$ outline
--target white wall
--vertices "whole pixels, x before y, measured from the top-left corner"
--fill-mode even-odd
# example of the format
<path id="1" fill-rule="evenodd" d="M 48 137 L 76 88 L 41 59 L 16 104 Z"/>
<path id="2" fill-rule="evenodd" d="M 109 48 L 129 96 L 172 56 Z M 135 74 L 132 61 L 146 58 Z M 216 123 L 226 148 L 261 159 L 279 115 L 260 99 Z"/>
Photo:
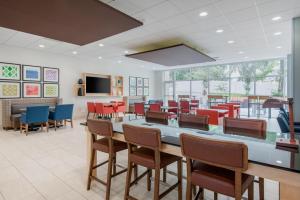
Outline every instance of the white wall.
<path id="1" fill-rule="evenodd" d="M 76 118 L 85 116 L 86 110 L 85 105 L 88 100 L 109 101 L 116 98 L 110 97 L 77 97 L 76 95 L 75 86 L 82 73 L 96 73 L 108 75 L 122 75 L 124 78 L 124 96 L 128 95 L 129 76 L 135 76 L 149 78 L 149 83 L 150 89 L 149 94 L 149 98 L 154 98 L 154 72 L 137 66 L 133 66 L 125 62 L 120 64 L 112 61 L 82 58 L 77 58 L 80 56 L 68 56 L 40 51 L 37 51 L 24 48 L 18 48 L 10 46 L 0 45 L 0 62 L 6 62 L 24 64 L 48 67 L 55 67 L 60 68 L 60 96 L 63 100 L 64 103 L 74 103 L 75 105 L 74 113 Z M 0 126 L 2 122 L 0 115 Z"/>

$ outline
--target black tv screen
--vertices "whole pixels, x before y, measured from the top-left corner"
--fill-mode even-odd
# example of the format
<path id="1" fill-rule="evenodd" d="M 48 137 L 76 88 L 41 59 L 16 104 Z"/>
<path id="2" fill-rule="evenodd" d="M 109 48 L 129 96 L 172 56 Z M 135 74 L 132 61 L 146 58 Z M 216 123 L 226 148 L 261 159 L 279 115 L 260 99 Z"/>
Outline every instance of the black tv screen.
<path id="1" fill-rule="evenodd" d="M 110 93 L 111 91 L 111 82 L 110 78 L 106 78 L 96 77 L 87 76 L 86 79 L 86 93 Z"/>

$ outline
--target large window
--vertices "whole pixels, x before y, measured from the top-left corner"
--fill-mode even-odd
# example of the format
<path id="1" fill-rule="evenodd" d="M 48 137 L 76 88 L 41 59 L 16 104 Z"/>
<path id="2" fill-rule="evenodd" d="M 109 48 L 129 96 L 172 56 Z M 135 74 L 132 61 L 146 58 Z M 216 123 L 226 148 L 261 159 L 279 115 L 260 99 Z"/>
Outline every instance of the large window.
<path id="1" fill-rule="evenodd" d="M 206 104 L 207 100 L 207 95 L 210 94 L 227 95 L 232 100 L 238 100 L 242 101 L 246 99 L 248 95 L 285 96 L 286 88 L 286 66 L 283 59 L 272 59 L 274 60 L 269 60 L 248 62 L 200 67 L 179 69 L 167 71 L 164 72 L 165 84 L 165 99 L 177 99 L 178 95 L 189 95 L 200 100 L 202 104 Z"/>

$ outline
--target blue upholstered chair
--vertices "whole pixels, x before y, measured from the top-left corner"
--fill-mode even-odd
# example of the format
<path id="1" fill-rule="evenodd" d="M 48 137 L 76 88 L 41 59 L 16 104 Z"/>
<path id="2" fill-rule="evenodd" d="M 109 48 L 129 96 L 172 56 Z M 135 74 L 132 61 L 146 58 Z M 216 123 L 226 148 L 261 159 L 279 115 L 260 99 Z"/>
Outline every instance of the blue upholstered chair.
<path id="1" fill-rule="evenodd" d="M 30 106 L 26 108 L 26 113 L 22 113 L 20 121 L 20 132 L 22 133 L 24 127 L 26 136 L 28 133 L 28 126 L 31 124 L 41 124 L 42 131 L 43 129 L 43 124 L 46 124 L 47 131 L 48 133 L 49 124 L 48 124 L 49 106 Z"/>
<path id="2" fill-rule="evenodd" d="M 56 106 L 54 111 L 50 111 L 49 118 L 49 120 L 54 121 L 54 126 L 56 131 L 57 125 L 58 123 L 63 121 L 65 126 L 66 126 L 66 122 L 70 122 L 71 124 L 72 129 L 73 127 L 73 119 L 72 121 L 73 109 L 74 105 L 72 104 L 61 104 Z"/>

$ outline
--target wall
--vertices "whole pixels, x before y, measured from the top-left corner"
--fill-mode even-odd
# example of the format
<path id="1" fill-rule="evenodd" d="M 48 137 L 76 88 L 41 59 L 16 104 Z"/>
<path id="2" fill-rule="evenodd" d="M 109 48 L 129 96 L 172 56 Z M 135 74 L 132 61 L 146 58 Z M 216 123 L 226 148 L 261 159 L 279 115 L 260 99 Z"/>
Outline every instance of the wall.
<path id="1" fill-rule="evenodd" d="M 63 55 L 32 50 L 24 48 L 18 48 L 10 46 L 0 45 L 0 62 L 6 62 L 32 65 L 50 67 L 55 67 L 60 68 L 60 97 L 63 98 L 64 103 L 74 103 L 75 105 L 74 113 L 76 118 L 85 116 L 86 111 L 85 106 L 87 101 L 90 100 L 109 101 L 117 98 L 113 97 L 76 97 L 75 84 L 83 72 L 113 75 L 122 75 L 124 78 L 124 96 L 128 95 L 129 76 L 135 76 L 149 78 L 149 83 L 150 89 L 149 94 L 149 98 L 154 98 L 154 71 L 148 70 L 137 66 L 133 66 L 125 62 L 120 64 L 112 61 L 102 60 L 95 59 L 95 60 L 84 58 L 79 58 L 75 56 L 65 56 Z M 0 115 L 0 125 L 1 127 L 2 119 Z"/>
<path id="2" fill-rule="evenodd" d="M 294 113 L 295 121 L 300 121 L 300 88 L 299 90 L 300 82 L 299 76 L 300 72 L 300 17 L 293 19 L 293 34 L 292 49 L 292 53 L 293 61 L 292 59 L 293 81 L 293 88 L 294 106 Z"/>

